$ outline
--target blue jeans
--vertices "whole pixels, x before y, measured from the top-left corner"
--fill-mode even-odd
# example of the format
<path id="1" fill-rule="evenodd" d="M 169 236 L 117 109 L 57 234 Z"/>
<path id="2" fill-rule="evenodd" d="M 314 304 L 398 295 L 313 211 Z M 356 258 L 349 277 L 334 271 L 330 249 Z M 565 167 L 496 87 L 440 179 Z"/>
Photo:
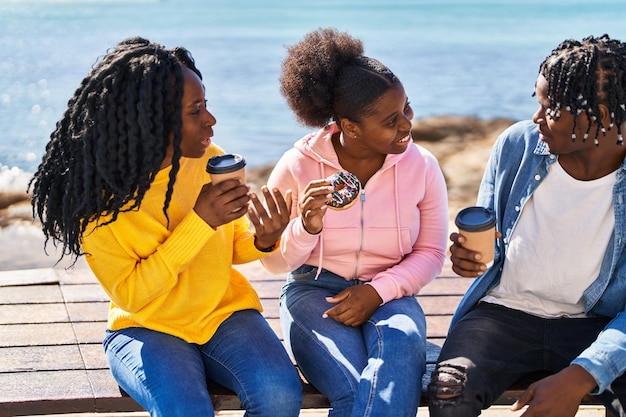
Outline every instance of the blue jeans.
<path id="1" fill-rule="evenodd" d="M 213 337 L 204 345 L 192 344 L 173 336 L 144 328 L 136 327 L 107 332 L 104 342 L 104 347 L 111 370 L 120 387 L 125 391 L 154 417 L 201 416 L 215 416 L 207 385 L 207 380 L 215 382 L 237 393 L 246 410 L 246 416 L 284 417 L 295 417 L 299 415 L 301 403 L 301 382 L 293 364 L 280 341 L 259 312 L 252 310 L 243 310 L 235 313 L 222 323 Z"/>
<path id="2" fill-rule="evenodd" d="M 568 366 L 575 357 L 592 343 L 611 319 L 603 317 L 546 319 L 494 304 L 480 303 L 470 311 L 452 327 L 439 356 L 437 367 L 433 373 L 429 390 L 429 409 L 431 417 L 469 417 L 481 415 L 481 409 L 486 409 L 513 383 L 522 377 L 533 374 L 553 374 Z M 625 417 L 624 406 L 626 402 L 626 376 L 622 375 L 613 382 L 610 388 L 596 397 L 616 416 Z"/>
<path id="3" fill-rule="evenodd" d="M 324 299 L 334 295 L 351 286 L 363 284 L 357 280 L 347 281 L 343 278 L 323 269 L 316 281 L 317 267 L 305 265 L 291 272 L 281 295 L 281 323 L 285 340 L 302 372 L 309 382 L 328 398 L 332 408 L 328 416 L 377 417 L 387 416 L 400 417 L 415 417 L 420 400 L 422 376 L 425 371 L 425 345 L 426 326 L 424 314 L 415 297 L 406 297 L 388 302 L 377 309 L 366 323 L 358 327 L 347 326 L 329 318 L 322 318 L 323 312 L 333 306 Z"/>

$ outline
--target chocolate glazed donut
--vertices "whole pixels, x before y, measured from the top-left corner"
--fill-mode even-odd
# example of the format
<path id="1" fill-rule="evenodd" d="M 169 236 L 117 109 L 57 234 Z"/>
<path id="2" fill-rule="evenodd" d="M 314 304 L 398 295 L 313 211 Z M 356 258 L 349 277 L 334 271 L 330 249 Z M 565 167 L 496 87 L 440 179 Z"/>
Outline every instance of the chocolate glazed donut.
<path id="1" fill-rule="evenodd" d="M 361 188 L 360 180 L 353 174 L 344 170 L 343 172 L 339 172 L 328 178 L 331 184 L 335 189 L 330 200 L 326 204 L 331 208 L 337 210 L 343 210 L 352 206 L 357 201 Z"/>

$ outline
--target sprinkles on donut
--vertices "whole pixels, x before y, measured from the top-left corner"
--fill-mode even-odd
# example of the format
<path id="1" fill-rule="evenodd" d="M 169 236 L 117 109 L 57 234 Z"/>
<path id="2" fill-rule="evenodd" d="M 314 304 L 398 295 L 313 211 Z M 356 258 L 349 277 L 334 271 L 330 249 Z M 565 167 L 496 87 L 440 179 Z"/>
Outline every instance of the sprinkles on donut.
<path id="1" fill-rule="evenodd" d="M 330 183 L 335 188 L 330 200 L 326 203 L 331 209 L 342 210 L 350 207 L 357 201 L 361 188 L 360 180 L 353 174 L 346 171 L 336 173 L 329 178 Z"/>

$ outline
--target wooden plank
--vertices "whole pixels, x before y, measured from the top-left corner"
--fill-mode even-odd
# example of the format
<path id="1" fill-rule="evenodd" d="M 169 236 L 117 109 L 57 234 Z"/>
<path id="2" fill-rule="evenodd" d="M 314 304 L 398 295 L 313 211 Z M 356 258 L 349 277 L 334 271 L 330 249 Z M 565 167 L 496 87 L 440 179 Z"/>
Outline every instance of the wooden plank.
<path id="1" fill-rule="evenodd" d="M 450 315 L 454 313 L 462 297 L 457 295 L 440 295 L 434 296 L 418 295 L 417 298 L 427 317 L 438 315 Z"/>
<path id="2" fill-rule="evenodd" d="M 73 332 L 71 323 L 43 323 L 41 324 L 0 325 L 0 348 L 7 347 L 34 346 L 76 344 L 76 339 Z"/>
<path id="3" fill-rule="evenodd" d="M 91 370 L 104 370 L 109 371 L 108 364 L 104 350 L 103 345 L 99 343 L 97 344 L 83 344 L 79 345 L 81 355 L 84 362 L 83 364 L 86 369 Z"/>
<path id="4" fill-rule="evenodd" d="M 30 269 L 6 271 L 0 271 L 0 287 L 29 285 L 38 284 L 55 284 L 59 282 L 57 276 L 52 268 L 42 268 L 40 269 Z"/>
<path id="5" fill-rule="evenodd" d="M 98 302 L 72 303 L 67 303 L 66 306 L 70 318 L 73 323 L 84 322 L 89 322 L 107 320 L 110 302 L 106 301 L 100 301 Z"/>
<path id="6" fill-rule="evenodd" d="M 78 343 L 81 344 L 101 344 L 103 340 L 107 324 L 106 321 L 106 316 L 100 321 L 85 322 L 71 323 Z"/>
<path id="7" fill-rule="evenodd" d="M 279 313 L 279 299 L 273 299 L 261 298 L 261 302 L 263 307 L 263 313 L 262 311 L 263 316 L 267 319 L 269 318 L 273 319 L 275 318 L 279 318 L 280 314 Z"/>
<path id="8" fill-rule="evenodd" d="M 278 299 L 281 293 L 281 289 L 284 283 L 284 280 L 268 280 L 264 281 L 250 281 L 260 298 L 274 299 Z"/>
<path id="9" fill-rule="evenodd" d="M 89 284 L 81 284 L 61 285 L 60 288 L 64 300 L 69 303 L 90 302 L 109 302 L 109 298 L 108 296 L 99 283 L 91 283 Z"/>
<path id="10" fill-rule="evenodd" d="M 97 279 L 91 270 L 88 267 L 78 266 L 73 268 L 61 269 L 53 269 L 53 273 L 54 272 L 60 284 L 65 285 L 90 284 L 94 283 L 98 283 Z"/>
<path id="11" fill-rule="evenodd" d="M 100 370 L 88 370 L 87 375 L 92 386 L 94 395 L 97 400 L 95 405 L 96 411 L 104 410 L 105 411 L 141 411 L 143 410 L 136 402 L 126 395 L 122 395 L 119 387 L 108 368 Z"/>
<path id="12" fill-rule="evenodd" d="M 419 295 L 455 295 L 460 296 L 464 295 L 468 288 L 473 283 L 473 279 L 460 277 L 439 277 L 427 284 L 419 293 Z"/>
<path id="13" fill-rule="evenodd" d="M 94 398 L 56 398 L 54 399 L 23 401 L 12 401 L 4 403 L 0 401 L 0 417 L 30 416 L 37 415 L 57 415 L 68 414 L 89 413 L 94 411 Z"/>
<path id="14" fill-rule="evenodd" d="M 446 338 L 447 334 L 452 317 L 453 316 L 449 315 L 444 316 L 426 316 L 427 324 L 427 338 Z"/>
<path id="15" fill-rule="evenodd" d="M 35 346 L 3 348 L 0 358 L 0 373 L 13 373 L 39 371 L 70 370 L 79 370 L 85 367 L 78 345 L 57 345 L 55 346 Z M 17 379 L 18 374 L 14 374 Z"/>
<path id="16" fill-rule="evenodd" d="M 246 264 L 234 265 L 232 266 L 245 276 L 248 280 L 252 282 L 257 281 L 265 281 L 272 280 L 285 281 L 286 274 L 271 274 L 265 270 L 260 261 L 257 260 Z"/>
<path id="17" fill-rule="evenodd" d="M 56 400 L 54 401 L 89 399 L 93 405 L 93 391 L 85 370 L 62 370 L 58 371 L 24 372 L 19 374 L 9 373 L 0 373 L 0 385 L 3 389 L 0 392 L 0 404 L 11 403 L 20 403 L 32 401 L 37 401 Z"/>
<path id="18" fill-rule="evenodd" d="M 9 286 L 3 287 L 0 291 L 0 305 L 23 304 L 48 303 L 58 303 L 63 302 L 63 298 L 59 286 L 55 284 L 49 285 L 31 285 Z"/>
<path id="19" fill-rule="evenodd" d="M 51 304 L 26 304 L 0 305 L 0 325 L 21 324 L 45 323 L 68 322 L 69 318 L 67 312 L 63 303 L 53 303 Z"/>

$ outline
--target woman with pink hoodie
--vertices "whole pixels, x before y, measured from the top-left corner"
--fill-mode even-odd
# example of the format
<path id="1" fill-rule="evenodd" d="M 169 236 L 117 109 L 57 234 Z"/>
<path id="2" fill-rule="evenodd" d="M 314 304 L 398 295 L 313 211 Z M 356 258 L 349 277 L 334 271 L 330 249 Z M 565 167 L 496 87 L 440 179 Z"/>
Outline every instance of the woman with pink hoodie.
<path id="1" fill-rule="evenodd" d="M 420 397 L 422 376 L 425 370 L 426 323 L 423 311 L 414 296 L 441 271 L 445 256 L 448 219 L 446 185 L 438 163 L 431 153 L 413 143 L 410 135 L 413 113 L 401 82 L 388 68 L 375 59 L 364 56 L 362 42 L 347 34 L 329 28 L 316 30 L 288 49 L 281 76 L 281 91 L 301 123 L 321 129 L 304 137 L 283 155 L 270 176 L 268 186 L 293 193 L 292 219 L 282 236 L 279 250 L 261 261 L 271 273 L 289 273 L 281 297 L 281 322 L 286 343 L 306 378 L 329 399 L 332 408 L 328 416 L 416 416 Z M 331 176 L 339 172 L 353 174 L 357 201 L 348 208 L 338 210 L 332 202 L 348 189 L 331 181 Z"/>

